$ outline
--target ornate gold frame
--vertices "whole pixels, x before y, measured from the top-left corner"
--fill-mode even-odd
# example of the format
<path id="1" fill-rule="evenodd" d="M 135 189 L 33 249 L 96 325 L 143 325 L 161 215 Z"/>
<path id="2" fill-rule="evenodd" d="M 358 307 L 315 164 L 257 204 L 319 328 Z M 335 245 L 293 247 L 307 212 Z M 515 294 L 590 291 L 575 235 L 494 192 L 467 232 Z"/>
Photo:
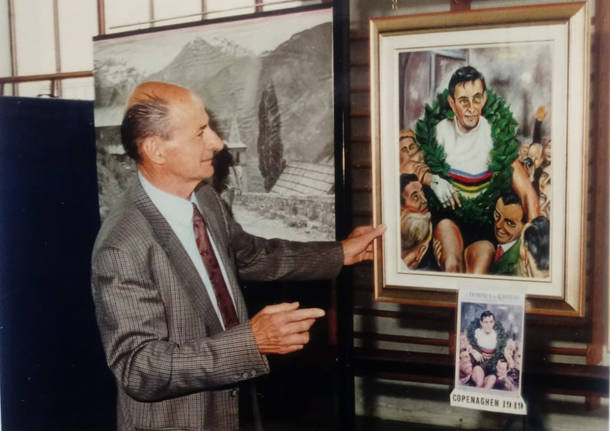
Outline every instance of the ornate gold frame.
<path id="1" fill-rule="evenodd" d="M 563 291 L 561 295 L 539 297 L 529 294 L 526 303 L 526 311 L 539 314 L 570 316 L 583 316 L 585 312 L 585 293 L 587 252 L 586 217 L 587 213 L 588 159 L 588 97 L 589 55 L 590 51 L 588 15 L 585 2 L 496 9 L 377 18 L 370 21 L 371 150 L 372 162 L 372 187 L 373 221 L 375 225 L 385 222 L 382 206 L 382 185 L 384 178 L 382 173 L 380 103 L 381 92 L 380 83 L 381 43 L 384 38 L 393 38 L 417 33 L 423 34 L 475 29 L 501 29 L 513 26 L 567 24 L 569 103 L 578 108 L 567 110 L 565 120 L 568 130 L 566 134 L 566 165 L 567 178 L 564 193 L 566 197 L 565 206 L 564 256 Z M 374 291 L 376 300 L 381 301 L 433 306 L 455 306 L 457 299 L 457 290 L 437 289 L 415 285 L 392 285 L 387 283 L 384 273 L 384 253 L 382 240 L 377 240 L 375 246 L 374 269 Z M 583 78 L 575 80 L 576 70 Z"/>

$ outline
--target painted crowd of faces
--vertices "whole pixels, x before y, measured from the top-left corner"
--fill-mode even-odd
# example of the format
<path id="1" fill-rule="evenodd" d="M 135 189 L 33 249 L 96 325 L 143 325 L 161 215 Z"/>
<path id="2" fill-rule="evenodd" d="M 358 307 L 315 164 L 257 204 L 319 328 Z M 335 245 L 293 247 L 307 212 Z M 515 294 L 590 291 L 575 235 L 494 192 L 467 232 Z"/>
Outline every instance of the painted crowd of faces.
<path id="1" fill-rule="evenodd" d="M 415 125 L 414 121 L 400 131 L 398 149 L 400 165 L 400 202 L 401 258 L 408 269 L 495 275 L 505 275 L 532 278 L 547 278 L 549 274 L 549 239 L 551 212 L 551 142 L 548 135 L 550 128 L 546 105 L 541 103 L 527 121 L 521 116 L 515 116 L 522 121 L 518 127 L 517 136 L 521 143 L 518 156 L 513 164 L 527 179 L 536 196 L 539 213 L 534 217 L 528 217 L 525 203 L 505 203 L 500 197 L 492 214 L 495 238 L 467 243 L 456 254 L 457 264 L 448 258 L 452 243 L 463 241 L 461 237 L 447 241 L 441 230 L 445 227 L 429 212 L 425 190 L 430 191 L 433 178 L 425 162 L 423 154 L 413 132 Z M 481 116 L 486 98 L 479 81 L 456 86 L 454 98 L 450 103 L 455 113 L 455 119 L 476 124 Z M 518 259 L 507 272 L 497 272 L 494 264 L 500 258 L 498 247 L 502 243 L 510 244 L 519 248 Z M 450 237 L 458 226 L 450 226 L 446 231 Z M 493 88 L 497 95 L 504 97 L 497 88 Z M 514 263 L 515 249 L 510 258 Z M 525 128 L 528 132 L 526 137 L 523 132 Z M 488 88 L 492 86 L 486 78 Z M 524 128 L 523 122 L 529 123 Z"/>
<path id="2" fill-rule="evenodd" d="M 473 324 L 479 327 L 469 335 L 465 329 L 460 333 L 458 362 L 457 366 L 456 385 L 464 387 L 473 387 L 487 390 L 518 391 L 520 384 L 520 377 L 522 370 L 522 347 L 519 341 L 512 337 L 509 328 L 505 328 L 501 323 L 497 323 L 495 314 L 485 310 L 479 317 L 474 319 Z M 500 339 L 499 329 L 505 332 L 506 340 Z"/>

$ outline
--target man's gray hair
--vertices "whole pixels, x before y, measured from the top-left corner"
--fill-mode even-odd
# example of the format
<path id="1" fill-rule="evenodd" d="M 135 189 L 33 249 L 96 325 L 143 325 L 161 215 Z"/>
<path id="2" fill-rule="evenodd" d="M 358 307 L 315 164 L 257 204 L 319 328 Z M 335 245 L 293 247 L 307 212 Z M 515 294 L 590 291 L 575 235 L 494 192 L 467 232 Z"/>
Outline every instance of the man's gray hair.
<path id="1" fill-rule="evenodd" d="M 170 106 L 163 100 L 157 99 L 152 101 L 131 106 L 125 113 L 121 126 L 121 140 L 124 148 L 128 156 L 136 162 L 141 162 L 142 159 L 139 150 L 139 144 L 144 138 L 152 136 L 158 136 L 164 139 L 168 139 L 171 137 L 170 112 Z"/>
<path id="2" fill-rule="evenodd" d="M 401 245 L 403 250 L 408 250 L 421 243 L 429 236 L 431 227 L 430 219 L 432 215 L 428 212 L 423 214 L 405 211 L 402 211 L 400 223 L 401 229 Z"/>

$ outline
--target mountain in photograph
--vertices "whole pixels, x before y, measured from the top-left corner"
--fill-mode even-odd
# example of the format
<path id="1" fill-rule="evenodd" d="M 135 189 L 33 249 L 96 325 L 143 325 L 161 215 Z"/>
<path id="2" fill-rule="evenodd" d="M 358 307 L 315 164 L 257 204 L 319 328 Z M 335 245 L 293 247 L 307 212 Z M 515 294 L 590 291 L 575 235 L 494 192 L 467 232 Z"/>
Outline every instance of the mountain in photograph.
<path id="1" fill-rule="evenodd" d="M 200 96 L 204 101 L 213 126 L 223 138 L 227 139 L 232 123 L 236 118 L 242 138 L 249 147 L 254 145 L 256 137 L 255 131 L 257 127 L 256 115 L 258 103 L 261 68 L 261 59 L 253 53 L 226 40 L 218 40 L 213 44 L 201 38 L 196 38 L 185 45 L 172 61 L 164 69 L 146 77 L 146 80 L 164 81 L 174 83 L 190 89 Z"/>
<path id="2" fill-rule="evenodd" d="M 96 58 L 94 63 L 95 75 L 94 85 L 95 87 L 95 99 L 96 109 L 113 106 L 119 106 L 122 110 L 129 96 L 137 84 L 144 80 L 143 75 L 134 67 L 129 67 L 124 62 L 109 58 Z"/>
<path id="3" fill-rule="evenodd" d="M 332 23 L 324 23 L 296 34 L 272 51 L 263 56 L 263 76 L 274 84 L 282 119 L 282 139 L 284 144 L 286 160 L 293 161 L 326 162 L 334 159 L 334 124 L 332 62 Z"/>
<path id="4" fill-rule="evenodd" d="M 258 109 L 263 89 L 271 82 L 275 87 L 281 119 L 281 135 L 286 159 L 295 161 L 326 162 L 333 159 L 332 60 L 332 24 L 325 23 L 296 34 L 273 50 L 258 56 L 246 49 L 225 39 L 207 41 L 202 38 L 196 38 L 185 45 L 171 62 L 161 70 L 145 77 L 145 80 L 157 80 L 171 82 L 189 88 L 202 97 L 214 126 L 223 138 L 227 140 L 232 123 L 237 122 L 242 141 L 247 145 L 249 159 L 258 159 L 256 142 L 259 131 Z"/>
<path id="5" fill-rule="evenodd" d="M 185 41 L 161 40 L 163 33 L 97 48 L 95 60 L 95 79 L 96 97 L 95 112 L 100 211 L 102 219 L 136 173 L 120 142 L 120 127 L 127 98 L 138 84 L 145 81 L 164 81 L 189 88 L 203 99 L 212 126 L 231 147 L 239 165 L 231 172 L 235 181 L 226 196 L 243 226 L 260 236 L 326 240 L 334 238 L 334 125 L 332 59 L 332 23 L 324 23 L 294 34 L 274 48 L 261 42 L 266 51 L 254 52 L 225 37 L 206 37 L 205 28 Z M 143 52 L 160 45 L 158 56 L 142 56 Z"/>

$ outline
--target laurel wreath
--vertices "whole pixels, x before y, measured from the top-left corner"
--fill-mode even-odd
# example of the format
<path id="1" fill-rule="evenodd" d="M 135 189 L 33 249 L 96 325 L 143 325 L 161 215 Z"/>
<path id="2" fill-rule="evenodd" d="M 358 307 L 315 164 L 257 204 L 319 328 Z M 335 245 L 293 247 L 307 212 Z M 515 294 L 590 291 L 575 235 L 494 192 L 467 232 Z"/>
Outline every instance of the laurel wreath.
<path id="1" fill-rule="evenodd" d="M 492 224 L 491 216 L 497 200 L 505 189 L 511 186 L 511 180 L 513 169 L 511 165 L 518 155 L 519 143 L 516 137 L 516 129 L 518 125 L 505 101 L 491 90 L 487 88 L 487 95 L 488 99 L 482 113 L 489 122 L 491 126 L 493 146 L 489 168 L 492 173 L 490 183 L 484 191 L 472 199 L 459 193 L 461 206 L 454 210 L 455 217 L 471 224 Z M 432 105 L 425 105 L 423 118 L 416 123 L 416 139 L 423 152 L 425 160 L 431 172 L 452 182 L 449 172 L 450 167 L 446 162 L 446 155 L 443 148 L 438 145 L 436 138 L 436 125 L 445 118 L 453 119 L 455 115 L 448 102 L 449 93 L 447 89 L 438 95 Z M 433 192 L 428 200 L 428 207 L 434 212 L 441 212 L 444 208 Z"/>
<path id="2" fill-rule="evenodd" d="M 497 340 L 495 352 L 492 358 L 484 363 L 484 369 L 485 375 L 491 374 L 495 374 L 496 370 L 496 363 L 500 357 L 504 356 L 504 351 L 508 337 L 504 328 L 501 322 L 496 320 L 494 325 L 494 329 L 496 332 L 496 338 Z M 481 352 L 481 348 L 478 344 L 475 337 L 475 329 L 481 328 L 479 319 L 473 319 L 467 327 L 467 337 L 472 347 L 479 352 Z"/>

